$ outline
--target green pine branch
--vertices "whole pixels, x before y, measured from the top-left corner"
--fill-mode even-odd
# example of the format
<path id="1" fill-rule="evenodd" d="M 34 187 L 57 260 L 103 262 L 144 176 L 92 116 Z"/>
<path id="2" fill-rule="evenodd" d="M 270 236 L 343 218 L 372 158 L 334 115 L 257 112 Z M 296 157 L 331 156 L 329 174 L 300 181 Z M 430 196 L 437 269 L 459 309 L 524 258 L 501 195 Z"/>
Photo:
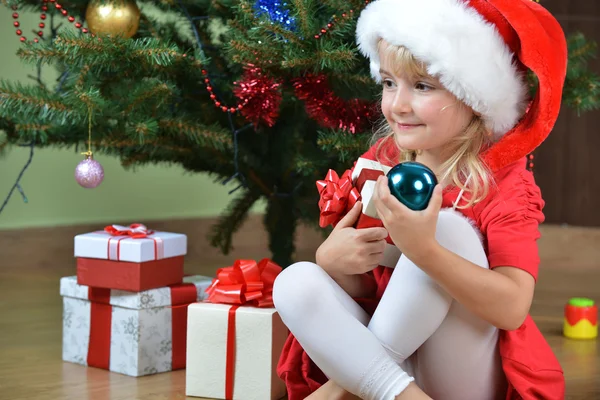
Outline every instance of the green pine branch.
<path id="1" fill-rule="evenodd" d="M 582 33 L 576 33 L 569 36 L 568 41 L 568 47 L 569 51 L 567 75 L 563 95 L 563 99 L 566 105 L 575 109 L 578 114 L 588 111 L 600 108 L 600 77 L 595 73 L 589 70 L 588 65 L 589 60 L 596 58 L 597 54 L 597 43 L 592 41 L 587 41 Z"/>
<path id="2" fill-rule="evenodd" d="M 75 32 L 63 31 L 54 41 L 36 43 L 27 42 L 17 51 L 17 55 L 26 63 L 35 64 L 49 64 L 57 62 L 65 63 L 72 67 L 81 68 L 86 65 L 91 65 L 95 72 L 100 75 L 126 71 L 131 75 L 148 70 L 155 72 L 170 68 L 201 68 L 203 64 L 200 60 L 193 60 L 189 57 L 184 57 L 184 52 L 178 49 L 176 45 L 165 42 L 159 39 L 149 37 L 132 40 L 119 37 L 92 37 L 88 35 L 79 35 Z"/>
<path id="3" fill-rule="evenodd" d="M 290 0 L 291 7 L 293 11 L 293 14 L 296 20 L 296 24 L 302 36 L 306 38 L 312 37 L 316 30 L 320 29 L 320 25 L 317 25 L 318 18 L 316 18 L 319 2 L 314 0 Z"/>
<path id="4" fill-rule="evenodd" d="M 252 207 L 261 196 L 258 192 L 250 190 L 243 190 L 243 192 L 232 200 L 219 218 L 218 222 L 212 226 L 207 238 L 210 242 L 212 246 L 217 247 L 225 254 L 229 254 L 232 249 L 233 236 L 239 229 L 248 217 L 248 213 Z"/>
<path id="5" fill-rule="evenodd" d="M 158 122 L 164 133 L 164 136 L 172 138 L 178 136 L 185 135 L 186 139 L 192 144 L 202 147 L 211 148 L 221 152 L 230 152 L 233 148 L 233 142 L 231 132 L 221 126 L 217 125 L 208 126 L 200 123 L 192 123 L 188 121 L 184 121 L 179 119 L 165 119 Z"/>
<path id="6" fill-rule="evenodd" d="M 67 102 L 60 95 L 50 92 L 39 86 L 28 86 L 18 82 L 12 82 L 5 80 L 0 80 L 0 117 L 9 118 L 14 122 L 19 122 L 36 121 L 41 124 L 65 124 L 82 123 L 81 114 L 81 108 Z"/>
<path id="7" fill-rule="evenodd" d="M 331 130 L 327 131 L 319 131 L 319 136 L 317 143 L 324 152 L 329 153 L 337 154 L 341 162 L 346 162 L 355 160 L 367 150 L 370 137 L 368 134 L 353 134 L 348 132 L 336 130 Z"/>

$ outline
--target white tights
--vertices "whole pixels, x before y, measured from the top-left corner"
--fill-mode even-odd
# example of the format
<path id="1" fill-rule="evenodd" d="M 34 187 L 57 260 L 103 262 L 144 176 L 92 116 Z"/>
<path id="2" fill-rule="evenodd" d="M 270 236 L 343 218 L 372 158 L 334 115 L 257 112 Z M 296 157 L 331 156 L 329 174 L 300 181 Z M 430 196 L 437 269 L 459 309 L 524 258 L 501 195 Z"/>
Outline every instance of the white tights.
<path id="1" fill-rule="evenodd" d="M 413 378 L 421 389 L 434 399 L 453 400 L 494 400 L 503 398 L 506 388 L 497 347 L 498 329 L 476 316 L 454 300 L 430 277 L 403 255 L 393 272 L 389 283 L 375 312 L 371 318 L 322 268 L 312 262 L 298 262 L 286 268 L 276 279 L 273 293 L 275 306 L 282 319 L 311 358 L 327 377 L 348 391 L 364 399 L 381 400 L 392 399 L 403 391 Z M 436 238 L 441 245 L 468 260 L 487 269 L 488 262 L 477 231 L 465 218 L 450 210 L 442 210 L 439 215 Z"/>

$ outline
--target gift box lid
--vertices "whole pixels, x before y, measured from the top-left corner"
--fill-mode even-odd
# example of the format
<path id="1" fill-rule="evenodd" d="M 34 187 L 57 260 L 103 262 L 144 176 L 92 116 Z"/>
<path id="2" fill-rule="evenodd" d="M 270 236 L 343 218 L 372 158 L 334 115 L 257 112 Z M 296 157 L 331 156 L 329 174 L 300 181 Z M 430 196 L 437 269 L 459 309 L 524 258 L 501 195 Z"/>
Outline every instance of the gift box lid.
<path id="1" fill-rule="evenodd" d="M 101 302 L 105 302 L 115 306 L 132 309 L 148 309 L 152 308 L 178 305 L 180 302 L 173 304 L 171 294 L 172 290 L 180 290 L 184 285 L 180 284 L 138 292 L 131 292 L 122 290 L 110 289 L 100 289 L 92 288 L 92 290 L 99 290 L 106 294 L 106 300 Z M 90 288 L 85 285 L 78 285 L 76 276 L 61 277 L 60 284 L 60 292 L 61 296 L 81 299 L 86 300 L 90 300 Z M 184 284 L 194 284 L 197 293 L 193 299 L 188 296 L 178 296 L 178 298 L 186 299 L 188 303 L 197 301 L 201 301 L 206 297 L 205 290 L 212 282 L 212 278 L 195 274 L 194 276 L 187 276 L 183 278 Z"/>
<path id="2" fill-rule="evenodd" d="M 105 231 L 96 231 L 87 233 L 76 235 L 74 239 L 74 256 L 79 257 L 105 259 L 115 260 L 129 262 L 141 262 L 187 255 L 187 237 L 185 234 L 159 231 L 154 231 L 146 237 L 122 236 L 114 235 Z"/>

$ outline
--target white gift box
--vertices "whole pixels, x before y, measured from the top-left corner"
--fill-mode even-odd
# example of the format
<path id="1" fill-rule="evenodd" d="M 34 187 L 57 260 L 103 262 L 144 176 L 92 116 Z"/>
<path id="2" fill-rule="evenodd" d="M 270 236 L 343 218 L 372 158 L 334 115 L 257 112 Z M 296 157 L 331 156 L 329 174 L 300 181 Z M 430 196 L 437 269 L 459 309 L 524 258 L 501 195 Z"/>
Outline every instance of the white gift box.
<path id="1" fill-rule="evenodd" d="M 276 375 L 276 367 L 289 332 L 274 308 L 261 308 L 242 306 L 235 311 L 235 348 L 233 400 L 273 400 L 283 398 L 286 394 L 285 383 Z M 228 315 L 231 305 L 201 302 L 190 305 L 188 309 L 187 364 L 186 369 L 186 395 L 219 399 L 225 399 Z"/>
<path id="2" fill-rule="evenodd" d="M 133 238 L 125 236 L 113 236 L 107 232 L 103 231 L 97 231 L 74 236 L 74 257 L 105 259 L 128 262 L 144 262 L 186 255 L 187 251 L 187 237 L 185 234 L 157 231 L 145 238 Z"/>
<path id="3" fill-rule="evenodd" d="M 173 305 L 170 286 L 139 292 L 130 292 L 121 290 L 99 289 L 105 294 L 104 302 L 90 301 L 90 290 L 87 286 L 77 284 L 76 276 L 62 277 L 60 284 L 60 293 L 63 298 L 63 360 L 84 365 L 90 365 L 90 353 L 100 354 L 102 359 L 107 360 L 101 365 L 91 365 L 132 376 L 139 376 L 172 371 L 174 356 L 185 364 L 185 355 L 186 315 L 181 313 L 186 311 L 187 304 L 205 299 L 205 289 L 210 285 L 212 278 L 197 275 L 184 277 L 184 283 L 192 283 L 196 293 L 190 292 L 186 299 L 189 303 Z M 178 340 L 176 354 L 173 351 L 173 312 L 178 313 L 180 323 L 175 328 L 180 331 L 180 337 L 184 340 Z M 100 307 L 104 312 L 105 329 L 99 329 L 98 317 L 94 316 L 96 322 L 92 321 L 93 314 Z M 106 346 L 97 346 L 99 335 Z M 91 350 L 90 343 L 94 346 Z"/>

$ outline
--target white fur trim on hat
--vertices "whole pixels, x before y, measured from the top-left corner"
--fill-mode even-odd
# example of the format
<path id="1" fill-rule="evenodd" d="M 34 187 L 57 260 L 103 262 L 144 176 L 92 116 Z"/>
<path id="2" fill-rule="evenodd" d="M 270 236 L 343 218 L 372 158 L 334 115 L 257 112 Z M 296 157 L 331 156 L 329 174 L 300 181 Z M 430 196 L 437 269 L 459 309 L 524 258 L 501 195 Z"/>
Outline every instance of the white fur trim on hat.
<path id="1" fill-rule="evenodd" d="M 358 18 L 356 36 L 360 52 L 370 59 L 371 74 L 377 82 L 381 81 L 379 56 L 377 50 L 377 44 L 380 38 L 391 44 L 404 46 L 418 59 L 427 64 L 427 70 L 430 75 L 437 77 L 445 88 L 483 117 L 487 127 L 499 138 L 514 127 L 525 111 L 527 94 L 526 82 L 513 61 L 514 56 L 495 26 L 487 21 L 464 0 L 376 0 L 368 5 Z"/>

